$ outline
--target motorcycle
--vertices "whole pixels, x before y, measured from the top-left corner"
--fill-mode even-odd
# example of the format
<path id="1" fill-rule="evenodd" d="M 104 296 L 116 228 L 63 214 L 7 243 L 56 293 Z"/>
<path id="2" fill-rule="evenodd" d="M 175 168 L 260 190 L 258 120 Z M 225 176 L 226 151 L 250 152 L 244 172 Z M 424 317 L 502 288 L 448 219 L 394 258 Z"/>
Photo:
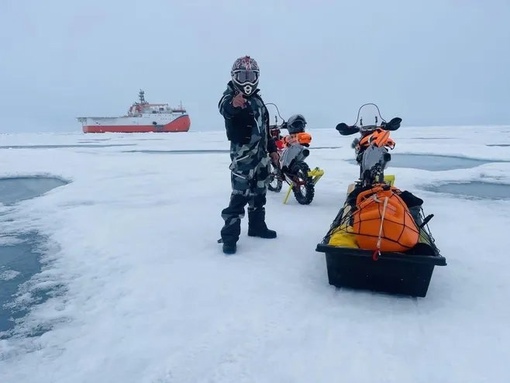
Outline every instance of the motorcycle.
<path id="1" fill-rule="evenodd" d="M 356 186 L 368 187 L 376 183 L 390 183 L 395 179 L 392 177 L 385 177 L 384 171 L 391 160 L 391 155 L 388 150 L 393 150 L 396 144 L 394 140 L 390 137 L 390 132 L 398 130 L 403 119 L 395 117 L 388 122 L 382 118 L 380 111 L 377 105 L 373 103 L 362 104 L 358 111 L 356 122 L 352 126 L 345 123 L 340 123 L 335 127 L 339 133 L 344 136 L 360 133 L 360 137 L 353 140 L 351 146 L 355 151 L 356 157 L 356 161 L 360 167 L 360 174 L 359 179 L 356 183 Z"/>
<path id="2" fill-rule="evenodd" d="M 311 154 L 309 148 L 312 137 L 307 131 L 305 133 L 306 121 L 302 115 L 296 114 L 290 117 L 286 122 L 281 116 L 277 105 L 272 103 L 268 103 L 265 105 L 272 105 L 276 108 L 278 116 L 276 116 L 274 125 L 270 125 L 270 134 L 274 138 L 277 145 L 280 160 L 278 164 L 271 163 L 269 190 L 277 193 L 281 191 L 284 182 L 290 186 L 283 202 L 285 204 L 289 197 L 292 190 L 298 203 L 304 205 L 310 204 L 313 200 L 315 193 L 315 185 L 325 172 L 317 167 L 311 170 L 305 159 Z M 289 135 L 282 135 L 282 130 L 287 130 Z M 278 123 L 278 117 L 279 117 L 282 123 Z"/>
<path id="3" fill-rule="evenodd" d="M 394 185 L 395 177 L 384 174 L 387 165 L 391 160 L 390 150 L 395 149 L 395 143 L 390 136 L 391 132 L 399 129 L 402 119 L 397 116 L 388 122 L 382 118 L 378 106 L 371 103 L 360 106 L 355 124 L 349 126 L 345 123 L 339 123 L 335 129 L 343 136 L 360 134 L 352 143 L 356 156 L 356 161 L 360 168 L 359 178 L 355 183 L 348 186 L 346 198 L 321 242 L 317 244 L 316 250 L 325 254 L 327 273 L 329 283 L 340 288 L 344 287 L 420 297 L 425 297 L 429 287 L 434 267 L 447 265 L 445 257 L 441 255 L 428 226 L 433 214 L 425 215 L 423 208 L 423 200 L 408 190 L 401 190 Z"/>

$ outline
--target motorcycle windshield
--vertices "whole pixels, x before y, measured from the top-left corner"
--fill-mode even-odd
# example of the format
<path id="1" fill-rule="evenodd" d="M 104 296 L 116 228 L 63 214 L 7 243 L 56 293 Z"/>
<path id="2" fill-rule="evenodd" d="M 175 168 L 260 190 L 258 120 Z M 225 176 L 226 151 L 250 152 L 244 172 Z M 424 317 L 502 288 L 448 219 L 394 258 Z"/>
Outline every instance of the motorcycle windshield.
<path id="1" fill-rule="evenodd" d="M 283 121 L 278 108 L 274 103 L 267 103 L 265 104 L 267 108 L 269 113 L 270 125 L 274 125 L 276 126 L 282 123 Z"/>
<path id="2" fill-rule="evenodd" d="M 358 112 L 358 118 L 356 124 L 360 129 L 360 131 L 369 131 L 373 130 L 380 125 L 383 120 L 380 114 L 379 108 L 375 104 L 369 103 L 370 104 L 365 104 L 361 106 Z"/>

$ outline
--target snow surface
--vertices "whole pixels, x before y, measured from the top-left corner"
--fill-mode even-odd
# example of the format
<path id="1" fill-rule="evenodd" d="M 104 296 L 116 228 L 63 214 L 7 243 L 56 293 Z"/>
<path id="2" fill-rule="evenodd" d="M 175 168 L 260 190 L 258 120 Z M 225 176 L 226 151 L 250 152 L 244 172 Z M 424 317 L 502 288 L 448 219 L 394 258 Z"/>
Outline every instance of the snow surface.
<path id="1" fill-rule="evenodd" d="M 282 204 L 285 192 L 268 193 L 267 224 L 278 231 L 278 239 L 266 240 L 246 237 L 246 218 L 236 256 L 224 256 L 217 241 L 222 223 L 220 211 L 228 202 L 230 189 L 228 152 L 176 154 L 157 151 L 180 150 L 229 150 L 224 132 L 191 132 L 184 134 L 7 134 L 0 136 L 0 177 L 42 175 L 59 176 L 72 182 L 9 208 L 0 205 L 2 233 L 36 229 L 49 238 L 42 272 L 31 280 L 32 291 L 59 285 L 59 294 L 34 307 L 9 338 L 0 341 L 0 382 L 102 383 L 299 382 L 510 382 L 510 291 L 509 252 L 510 200 L 473 200 L 419 190 L 419 185 L 449 181 L 476 180 L 510 184 L 510 163 L 493 162 L 469 169 L 434 172 L 407 168 L 390 169 L 397 177 L 397 186 L 412 191 L 425 200 L 424 212 L 436 214 L 429 226 L 449 266 L 435 268 L 427 297 L 418 299 L 334 288 L 328 284 L 324 255 L 314 251 L 343 202 L 347 187 L 357 175 L 357 167 L 345 161 L 353 158 L 352 137 L 341 137 L 334 129 L 312 130 L 313 146 L 340 148 L 312 150 L 308 163 L 326 170 L 310 206 L 302 206 L 291 196 L 287 205 Z M 397 143 L 394 153 L 426 153 L 504 161 L 510 161 L 510 147 L 485 145 L 510 143 L 510 127 L 456 127 L 404 128 L 392 134 Z M 78 145 L 83 147 L 18 148 L 25 145 Z M 51 328 L 40 337 L 28 336 L 36 328 Z M 132 146 L 86 147 L 91 144 Z"/>

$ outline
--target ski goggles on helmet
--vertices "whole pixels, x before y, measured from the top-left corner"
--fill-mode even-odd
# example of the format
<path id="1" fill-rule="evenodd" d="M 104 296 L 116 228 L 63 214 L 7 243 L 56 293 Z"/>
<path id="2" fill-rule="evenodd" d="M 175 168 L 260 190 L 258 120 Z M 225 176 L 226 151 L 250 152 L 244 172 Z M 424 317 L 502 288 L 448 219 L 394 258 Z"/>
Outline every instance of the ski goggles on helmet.
<path id="1" fill-rule="evenodd" d="M 235 81 L 240 84 L 244 84 L 246 83 L 253 84 L 257 82 L 259 77 L 259 75 L 258 71 L 250 70 L 237 70 L 233 72 L 233 76 Z"/>

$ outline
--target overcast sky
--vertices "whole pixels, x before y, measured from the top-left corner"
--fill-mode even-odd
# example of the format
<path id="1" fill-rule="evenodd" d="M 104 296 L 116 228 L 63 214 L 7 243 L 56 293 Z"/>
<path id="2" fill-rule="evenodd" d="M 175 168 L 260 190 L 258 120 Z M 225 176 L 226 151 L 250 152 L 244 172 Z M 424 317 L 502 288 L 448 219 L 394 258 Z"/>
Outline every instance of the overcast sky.
<path id="1" fill-rule="evenodd" d="M 229 0 L 0 0 L 0 131 L 65 131 L 82 130 L 75 116 L 123 115 L 142 87 L 149 102 L 166 102 L 176 106 L 181 101 L 190 114 L 193 130 L 223 130 L 223 121 L 217 110 L 217 103 L 230 77 L 231 65 L 237 57 L 248 54 L 257 60 L 261 69 L 260 89 L 265 102 L 277 102 L 285 118 L 294 113 L 303 113 L 312 127 L 334 127 L 339 121 L 354 122 L 358 106 L 366 102 L 376 102 L 387 120 L 396 115 L 403 117 L 403 125 L 510 124 L 510 0 L 261 0 L 251 1 Z"/>

